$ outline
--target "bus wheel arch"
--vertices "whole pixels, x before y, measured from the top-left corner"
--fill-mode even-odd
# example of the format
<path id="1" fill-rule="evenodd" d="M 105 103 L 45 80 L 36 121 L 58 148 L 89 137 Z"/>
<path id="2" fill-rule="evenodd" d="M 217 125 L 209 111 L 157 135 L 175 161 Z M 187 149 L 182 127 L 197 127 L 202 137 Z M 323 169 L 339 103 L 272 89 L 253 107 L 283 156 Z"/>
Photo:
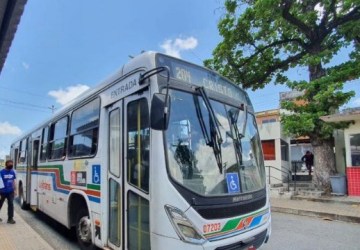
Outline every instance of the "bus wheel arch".
<path id="1" fill-rule="evenodd" d="M 69 226 L 73 231 L 76 235 L 77 240 L 80 247 L 82 250 L 94 249 L 94 246 L 92 240 L 93 235 L 89 209 L 88 202 L 82 194 L 76 193 L 72 193 L 69 198 L 68 208 L 69 214 Z"/>

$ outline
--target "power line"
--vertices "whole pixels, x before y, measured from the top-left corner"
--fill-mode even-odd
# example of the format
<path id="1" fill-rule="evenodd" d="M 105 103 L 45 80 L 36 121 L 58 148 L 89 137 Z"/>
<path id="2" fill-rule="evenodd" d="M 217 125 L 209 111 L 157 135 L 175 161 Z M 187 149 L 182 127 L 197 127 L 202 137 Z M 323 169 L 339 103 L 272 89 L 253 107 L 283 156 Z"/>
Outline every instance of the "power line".
<path id="1" fill-rule="evenodd" d="M 192 53 L 194 57 L 198 59 L 201 63 L 202 66 L 204 61 L 204 60 L 199 57 L 194 51 L 190 50 L 190 53 Z"/>
<path id="2" fill-rule="evenodd" d="M 39 94 L 28 91 L 27 91 L 20 89 L 12 88 L 1 86 L 0 87 L 0 88 L 16 92 L 19 92 L 33 96 L 43 97 L 50 98 L 49 96 L 45 95 L 46 96 L 42 95 L 39 95 Z"/>
<path id="3" fill-rule="evenodd" d="M 37 105 L 29 103 L 22 102 L 18 102 L 3 98 L 0 98 L 0 101 L 6 102 L 19 105 L 29 106 L 37 108 L 48 109 L 48 107 Z"/>
<path id="4" fill-rule="evenodd" d="M 0 105 L 7 106 L 5 107 L 10 107 L 18 109 L 26 110 L 35 111 L 39 112 L 48 113 L 48 112 L 44 110 L 40 110 L 35 108 L 31 108 L 22 106 L 16 106 L 16 104 L 8 104 L 0 103 Z"/>

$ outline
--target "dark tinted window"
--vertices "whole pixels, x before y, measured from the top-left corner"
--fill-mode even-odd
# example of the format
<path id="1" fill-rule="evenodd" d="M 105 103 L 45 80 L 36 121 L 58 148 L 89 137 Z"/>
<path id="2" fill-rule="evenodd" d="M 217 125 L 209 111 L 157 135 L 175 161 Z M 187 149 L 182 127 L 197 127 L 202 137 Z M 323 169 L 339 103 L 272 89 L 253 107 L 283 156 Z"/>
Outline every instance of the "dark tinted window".
<path id="1" fill-rule="evenodd" d="M 49 159 L 63 159 L 65 156 L 66 143 L 67 131 L 68 121 L 68 117 L 64 117 L 56 122 L 56 123 L 52 124 L 50 128 L 50 137 L 49 146 L 50 150 L 49 155 Z"/>
<path id="2" fill-rule="evenodd" d="M 19 163 L 25 163 L 26 161 L 26 156 L 27 144 L 27 140 L 26 139 L 22 140 L 22 141 L 20 145 L 19 159 Z"/>
<path id="3" fill-rule="evenodd" d="M 43 128 L 42 132 L 41 143 L 40 160 L 41 161 L 45 161 L 47 157 L 47 151 L 48 139 L 48 135 L 49 127 L 44 127 L 46 128 Z"/>
<path id="4" fill-rule="evenodd" d="M 100 99 L 96 99 L 76 110 L 73 113 L 71 121 L 71 126 L 69 146 L 69 157 L 75 157 L 90 156 L 95 155 L 97 149 L 98 139 L 99 124 L 100 110 Z"/>

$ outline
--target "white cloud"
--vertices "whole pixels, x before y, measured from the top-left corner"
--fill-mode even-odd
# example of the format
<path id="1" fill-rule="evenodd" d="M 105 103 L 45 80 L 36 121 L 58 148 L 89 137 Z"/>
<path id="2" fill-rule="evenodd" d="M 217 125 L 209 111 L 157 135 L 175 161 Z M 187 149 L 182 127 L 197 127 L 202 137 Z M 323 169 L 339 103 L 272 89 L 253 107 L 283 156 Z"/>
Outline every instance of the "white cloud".
<path id="1" fill-rule="evenodd" d="M 66 104 L 84 92 L 90 88 L 90 87 L 86 85 L 79 84 L 77 85 L 67 87 L 64 91 L 61 87 L 59 90 L 53 90 L 48 92 L 48 95 L 55 98 L 56 100 L 56 102 L 61 103 L 59 104 L 64 105 Z"/>
<path id="2" fill-rule="evenodd" d="M 30 66 L 28 63 L 24 62 L 22 62 L 22 65 L 26 71 L 27 70 L 31 67 Z"/>
<path id="3" fill-rule="evenodd" d="M 324 7 L 325 6 L 321 5 L 321 3 L 319 3 L 315 5 L 314 9 L 317 13 L 318 21 L 321 20 L 324 14 Z"/>
<path id="4" fill-rule="evenodd" d="M 165 53 L 172 56 L 180 58 L 180 52 L 186 50 L 190 50 L 196 48 L 198 44 L 198 40 L 192 36 L 187 38 L 182 39 L 180 38 L 176 38 L 175 40 L 169 39 L 165 41 L 163 41 L 165 42 L 159 46 L 163 49 L 164 49 Z"/>
<path id="5" fill-rule="evenodd" d="M 21 129 L 16 126 L 12 125 L 8 122 L 0 122 L 0 135 L 20 135 L 22 133 Z"/>

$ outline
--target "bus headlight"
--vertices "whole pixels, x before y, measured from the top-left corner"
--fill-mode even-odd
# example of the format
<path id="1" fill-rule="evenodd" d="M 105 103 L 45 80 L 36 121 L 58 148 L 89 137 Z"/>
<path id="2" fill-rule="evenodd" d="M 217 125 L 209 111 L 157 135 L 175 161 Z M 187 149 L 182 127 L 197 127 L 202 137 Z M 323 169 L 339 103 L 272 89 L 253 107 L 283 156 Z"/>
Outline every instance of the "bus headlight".
<path id="1" fill-rule="evenodd" d="M 182 211 L 177 208 L 174 207 L 169 205 L 165 205 L 165 209 L 168 216 L 172 224 L 180 239 L 186 242 L 188 242 L 194 244 L 202 244 L 206 241 L 205 239 L 193 224 L 186 216 Z"/>

